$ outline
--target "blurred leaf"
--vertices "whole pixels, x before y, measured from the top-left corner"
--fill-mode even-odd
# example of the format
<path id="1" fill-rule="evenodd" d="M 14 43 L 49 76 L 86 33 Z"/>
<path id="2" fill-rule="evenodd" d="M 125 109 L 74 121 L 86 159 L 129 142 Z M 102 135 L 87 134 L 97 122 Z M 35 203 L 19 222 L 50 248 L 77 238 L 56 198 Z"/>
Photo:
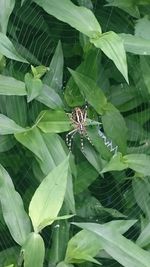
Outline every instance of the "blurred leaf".
<path id="1" fill-rule="evenodd" d="M 4 1 L 6 0 L 1 0 L 0 3 L 0 32 L 1 32 L 5 34 L 6 34 L 7 30 L 7 26 L 10 15 L 12 12 L 15 4 L 15 0 L 10 0 Z"/>
<path id="2" fill-rule="evenodd" d="M 37 125 L 43 132 L 48 133 L 58 133 L 68 131 L 72 129 L 71 124 L 71 120 L 70 120 L 68 115 L 62 110 L 52 110 L 50 111 L 46 110 L 41 112 L 37 119 Z"/>
<path id="3" fill-rule="evenodd" d="M 52 88 L 47 86 L 48 85 L 43 85 L 42 91 L 40 95 L 37 98 L 36 96 L 36 100 L 42 103 L 52 109 L 62 109 L 64 105 L 60 97 Z"/>
<path id="4" fill-rule="evenodd" d="M 149 245 L 150 243 L 150 223 L 148 223 L 148 225 L 143 229 L 138 238 L 136 241 L 136 244 L 140 246 L 141 247 L 145 247 Z M 149 204 L 148 202 L 147 200 L 147 204 Z M 147 208 L 149 208 L 148 206 Z"/>
<path id="5" fill-rule="evenodd" d="M 102 114 L 103 110 L 103 109 L 107 103 L 107 100 L 103 92 L 97 85 L 95 81 L 88 77 L 84 75 L 70 69 L 69 70 L 70 72 L 73 77 L 73 78 L 77 84 L 81 92 L 85 98 L 85 100 L 87 100 L 99 114 Z"/>
<path id="6" fill-rule="evenodd" d="M 129 34 L 120 34 L 121 38 L 123 39 L 124 45 L 126 52 L 128 52 L 139 55 L 150 55 L 150 40 L 145 39 L 141 37 L 136 36 Z"/>
<path id="7" fill-rule="evenodd" d="M 33 225 L 35 231 L 37 232 L 41 231 L 44 227 L 53 223 L 53 218 L 57 217 L 63 202 L 66 190 L 67 181 L 69 164 L 69 158 L 66 158 L 63 162 L 51 171 L 44 179 L 34 194 L 31 200 L 29 208 L 29 214 L 31 218 Z M 37 204 L 38 206 L 38 211 L 37 208 Z"/>
<path id="8" fill-rule="evenodd" d="M 88 9 L 84 7 L 80 7 L 75 5 L 69 0 L 62 0 L 61 2 L 58 0 L 50 0 L 52 1 L 48 2 L 45 0 L 34 0 L 34 2 L 43 8 L 46 12 L 60 20 L 67 23 L 71 26 L 75 28 L 79 31 L 90 37 L 95 37 L 101 33 L 101 28 L 97 20 L 92 12 Z"/>
<path id="9" fill-rule="evenodd" d="M 128 154 L 123 157 L 126 163 L 127 165 L 128 163 L 128 167 L 139 173 L 143 174 L 145 176 L 149 176 L 150 172 L 150 155 L 142 154 Z"/>
<path id="10" fill-rule="evenodd" d="M 150 19 L 149 21 L 148 16 L 144 16 L 146 17 L 141 18 L 136 22 L 135 29 L 135 36 L 137 36 L 143 38 L 147 40 L 150 40 Z"/>
<path id="11" fill-rule="evenodd" d="M 127 82 L 128 82 L 127 64 L 126 59 L 126 55 L 122 39 L 121 40 L 120 36 L 115 33 L 111 31 L 103 34 L 98 38 L 97 39 L 93 39 L 91 38 L 90 40 L 96 47 L 101 49 L 106 55 L 108 57 L 112 60 L 118 69 L 122 74 Z"/>
<path id="12" fill-rule="evenodd" d="M 60 89 L 62 89 L 63 81 L 63 70 L 64 64 L 63 53 L 62 49 L 61 42 L 59 41 L 52 59 L 50 64 L 49 69 L 45 76 L 44 75 L 43 83 L 47 84 L 49 86 L 57 92 L 59 92 Z"/>
<path id="13" fill-rule="evenodd" d="M 17 246 L 13 246 L 15 247 L 10 247 L 6 249 L 3 249 L 0 253 L 0 266 L 2 266 L 7 265 L 12 263 L 17 264 L 18 256 L 19 258 L 20 248 Z"/>
<path id="14" fill-rule="evenodd" d="M 39 78 L 35 78 L 29 73 L 28 72 L 25 76 L 25 84 L 27 91 L 27 102 L 30 102 L 38 96 L 39 96 L 42 90 L 43 85 L 41 80 Z"/>
<path id="15" fill-rule="evenodd" d="M 77 194 L 83 191 L 89 187 L 92 182 L 94 182 L 98 176 L 99 175 L 97 171 L 86 161 L 82 161 L 84 162 L 80 162 L 77 166 L 77 177 L 75 178 L 74 185 L 74 189 L 76 194 Z"/>
<path id="16" fill-rule="evenodd" d="M 149 75 L 150 71 L 150 63 L 149 59 L 146 58 L 148 57 L 141 56 L 140 59 L 141 68 L 144 81 L 145 84 L 148 90 L 148 91 L 150 95 L 150 79 Z"/>
<path id="17" fill-rule="evenodd" d="M 27 94 L 25 87 L 25 84 L 21 81 L 15 79 L 11 77 L 7 76 L 0 75 L 0 95 L 14 95 L 23 96 Z"/>
<path id="18" fill-rule="evenodd" d="M 0 135 L 4 135 L 11 134 L 20 133 L 25 131 L 25 129 L 15 123 L 15 122 L 4 115 L 2 114 L 0 114 Z"/>
<path id="19" fill-rule="evenodd" d="M 24 267 L 43 267 L 45 251 L 44 242 L 42 238 L 39 234 L 35 233 L 31 233 L 27 239 L 25 243 L 22 248 L 22 250 L 24 257 Z"/>
<path id="20" fill-rule="evenodd" d="M 5 34 L 1 33 L 0 34 L 0 53 L 10 59 L 16 60 L 17 61 L 25 63 L 27 63 L 29 62 L 20 55 L 18 53 L 15 48 L 13 44 L 8 38 Z"/>
<path id="21" fill-rule="evenodd" d="M 25 211 L 23 206 L 23 202 L 19 194 L 15 190 L 14 186 L 11 179 L 9 175 L 4 168 L 0 164 L 0 198 L 3 214 L 4 219 L 14 240 L 20 245 L 22 246 L 31 230 L 30 226 L 30 222 L 28 217 Z"/>
<path id="22" fill-rule="evenodd" d="M 138 18 L 140 17 L 140 13 L 135 1 L 133 0 L 107 0 L 108 4 L 104 5 L 107 6 L 112 6 L 117 7 L 123 10 L 132 16 Z"/>
<path id="23" fill-rule="evenodd" d="M 68 264 L 64 262 L 61 262 L 57 264 L 56 267 L 75 267 L 71 264 Z"/>
<path id="24" fill-rule="evenodd" d="M 150 196 L 149 198 L 150 190 L 150 180 L 146 177 L 142 179 L 142 178 L 135 177 L 132 181 L 133 190 L 134 194 L 134 196 L 138 205 L 147 216 L 147 217 L 150 221 Z"/>
<path id="25" fill-rule="evenodd" d="M 15 141 L 12 136 L 8 135 L 3 135 L 5 136 L 0 136 L 0 153 L 3 152 L 10 150 L 15 144 Z"/>
<path id="26" fill-rule="evenodd" d="M 99 237 L 99 240 L 103 249 L 117 261 L 122 265 L 125 267 L 149 267 L 150 257 L 149 253 L 139 247 L 130 240 L 121 235 L 118 231 L 111 226 L 111 224 L 106 224 L 100 225 L 93 223 L 76 223 L 74 224 L 86 230 L 88 230 L 95 234 Z"/>
<path id="27" fill-rule="evenodd" d="M 114 144 L 118 146 L 119 151 L 122 151 L 120 152 L 124 153 L 126 152 L 127 142 L 127 129 L 124 118 L 123 117 L 117 109 L 110 103 L 108 103 L 106 107 L 105 105 L 105 111 L 102 115 L 102 122 L 104 130 L 105 133 L 108 138 L 114 142 Z M 119 124 L 119 128 L 118 126 Z"/>
<path id="28" fill-rule="evenodd" d="M 96 235 L 86 230 L 82 230 L 74 236 L 69 240 L 65 258 L 65 262 L 68 263 L 81 263 L 85 261 L 90 261 L 97 264 L 101 265 L 98 261 L 93 258 L 94 257 L 98 254 L 99 250 L 101 250 L 101 243 L 99 239 Z M 91 245 L 92 243 L 92 247 Z"/>

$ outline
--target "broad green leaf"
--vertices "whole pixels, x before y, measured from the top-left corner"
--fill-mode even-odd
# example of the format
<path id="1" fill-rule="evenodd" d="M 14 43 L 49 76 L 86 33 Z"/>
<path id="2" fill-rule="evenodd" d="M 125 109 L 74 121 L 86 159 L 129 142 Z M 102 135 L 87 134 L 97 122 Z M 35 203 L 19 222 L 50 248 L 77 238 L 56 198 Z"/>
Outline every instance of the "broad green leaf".
<path id="1" fill-rule="evenodd" d="M 27 239 L 25 243 L 22 248 L 22 250 L 24 257 L 24 267 L 43 267 L 45 253 L 45 249 L 44 242 L 42 238 L 39 234 L 35 233 L 31 233 Z"/>
<path id="2" fill-rule="evenodd" d="M 29 62 L 20 55 L 19 54 L 16 50 L 13 44 L 5 34 L 1 33 L 0 34 L 0 53 L 10 59 L 16 60 L 17 61 L 25 63 L 27 63 Z"/>
<path id="3" fill-rule="evenodd" d="M 27 94 L 25 87 L 25 84 L 21 81 L 15 79 L 11 77 L 7 76 L 0 75 L 0 95 L 14 95 L 23 96 Z"/>
<path id="4" fill-rule="evenodd" d="M 37 125 L 43 132 L 48 133 L 58 133 L 68 131 L 72 129 L 71 122 L 68 115 L 62 110 L 50 110 L 52 111 L 45 110 L 47 111 L 42 111 L 37 119 Z"/>
<path id="5" fill-rule="evenodd" d="M 85 101 L 86 99 L 90 105 L 91 104 L 96 111 L 101 115 L 103 111 L 103 109 L 106 105 L 107 104 L 107 100 L 103 92 L 97 85 L 95 81 L 88 77 L 84 75 L 70 69 L 69 70 L 70 72 L 84 97 L 85 97 Z"/>
<path id="6" fill-rule="evenodd" d="M 72 237 L 68 243 L 65 259 L 65 262 L 68 263 L 81 263 L 85 261 L 90 261 L 94 263 L 101 264 L 92 257 L 95 257 L 98 253 L 100 249 L 101 251 L 101 243 L 98 237 L 94 234 L 89 231 L 85 230 L 82 230 L 74 236 Z M 91 245 L 92 243 L 92 247 Z"/>
<path id="7" fill-rule="evenodd" d="M 111 140 L 113 141 L 114 145 L 117 145 L 120 152 L 124 153 L 126 152 L 127 142 L 127 129 L 124 118 L 123 117 L 119 111 L 110 103 L 109 102 L 105 108 L 105 111 L 102 115 L 102 123 L 104 130 L 105 135 Z M 119 124 L 119 128 L 118 126 Z"/>
<path id="8" fill-rule="evenodd" d="M 123 157 L 121 153 L 118 152 L 118 153 L 111 158 L 110 162 L 105 165 L 102 171 L 102 173 L 104 173 L 110 171 L 120 171 L 125 169 L 128 168 L 128 164 L 125 162 Z"/>
<path id="9" fill-rule="evenodd" d="M 15 122 L 4 115 L 2 114 L 0 114 L 0 135 L 4 135 L 11 134 L 20 133 L 25 131 L 25 129 L 15 123 Z"/>
<path id="10" fill-rule="evenodd" d="M 150 243 L 150 223 L 148 223 L 148 225 L 143 229 L 138 238 L 136 241 L 137 242 L 135 243 L 141 247 L 145 247 L 149 245 Z M 147 204 L 149 204 L 148 201 Z M 142 202 L 142 199 L 141 200 Z"/>
<path id="11" fill-rule="evenodd" d="M 139 173 L 143 174 L 145 176 L 149 176 L 150 172 L 150 155 L 142 154 L 127 154 L 129 155 L 125 155 L 123 158 L 126 163 L 127 165 L 128 163 L 128 167 Z"/>
<path id="12" fill-rule="evenodd" d="M 63 70 L 64 64 L 63 53 L 62 49 L 61 42 L 59 41 L 57 46 L 53 57 L 50 64 L 49 69 L 45 76 L 44 75 L 43 83 L 47 84 L 49 86 L 57 92 L 58 91 L 62 88 L 63 80 Z"/>
<path id="13" fill-rule="evenodd" d="M 111 31 L 109 32 L 103 33 L 99 38 L 93 39 L 91 38 L 90 40 L 96 47 L 101 49 L 104 53 L 108 57 L 112 60 L 118 69 L 122 74 L 127 82 L 128 82 L 127 64 L 126 57 L 125 49 L 123 43 L 123 41 L 120 36 L 115 33 Z"/>
<path id="14" fill-rule="evenodd" d="M 40 185 L 35 192 L 31 200 L 29 207 L 29 214 L 31 218 L 35 232 L 38 232 L 48 225 L 52 224 L 53 222 L 53 218 L 57 217 L 63 203 L 66 190 L 68 173 L 69 163 L 69 158 L 67 157 L 64 161 L 50 172 L 44 179 Z M 38 210 L 37 208 L 38 205 Z"/>
<path id="15" fill-rule="evenodd" d="M 7 26 L 10 15 L 11 14 L 15 4 L 15 0 L 10 0 L 4 1 L 6 0 L 1 0 L 0 3 L 0 32 L 4 33 L 5 35 L 7 31 Z"/>
<path id="16" fill-rule="evenodd" d="M 65 106 L 64 105 L 60 97 L 52 88 L 47 86 L 48 85 L 43 85 L 42 91 L 40 95 L 36 97 L 36 100 L 42 103 L 52 109 L 61 109 Z"/>
<path id="17" fill-rule="evenodd" d="M 133 190 L 135 199 L 138 205 L 150 221 L 150 196 L 149 198 L 150 192 L 150 181 L 148 177 L 143 178 L 135 177 L 132 181 Z"/>
<path id="18" fill-rule="evenodd" d="M 83 33 L 91 38 L 96 38 L 101 32 L 101 28 L 97 20 L 92 12 L 88 9 L 84 7 L 80 7 L 75 5 L 69 0 L 62 0 L 61 2 L 58 0 L 53 0 L 49 1 L 45 0 L 34 0 L 34 2 L 43 8 L 46 12 L 60 20 L 67 23 L 71 26 L 75 28 L 79 31 Z"/>
<path id="19" fill-rule="evenodd" d="M 7 226 L 13 238 L 19 245 L 23 245 L 27 237 L 31 230 L 30 227 L 30 222 L 28 216 L 25 211 L 23 206 L 23 202 L 18 192 L 16 192 L 14 186 L 10 177 L 6 170 L 0 164 L 0 198 L 2 210 L 3 212 L 3 216 Z"/>
<path id="20" fill-rule="evenodd" d="M 93 223 L 76 223 L 74 224 L 86 230 L 88 230 L 95 234 L 99 237 L 99 240 L 103 249 L 117 261 L 122 265 L 125 267 L 149 267 L 150 257 L 149 252 L 145 251 L 135 244 L 130 240 L 121 235 L 119 232 L 109 225 L 105 224 L 101 225 Z"/>
<path id="21" fill-rule="evenodd" d="M 126 52 L 128 52 L 139 55 L 150 55 L 150 40 L 145 39 L 141 37 L 135 36 L 131 34 L 120 34 L 121 37 L 123 41 Z"/>
<path id="22" fill-rule="evenodd" d="M 14 267 L 14 264 L 9 265 L 5 266 L 6 267 Z"/>
<path id="23" fill-rule="evenodd" d="M 41 80 L 39 78 L 35 78 L 29 73 L 28 72 L 25 76 L 25 84 L 27 91 L 27 102 L 30 102 L 38 96 L 39 96 L 42 90 L 43 85 Z"/>

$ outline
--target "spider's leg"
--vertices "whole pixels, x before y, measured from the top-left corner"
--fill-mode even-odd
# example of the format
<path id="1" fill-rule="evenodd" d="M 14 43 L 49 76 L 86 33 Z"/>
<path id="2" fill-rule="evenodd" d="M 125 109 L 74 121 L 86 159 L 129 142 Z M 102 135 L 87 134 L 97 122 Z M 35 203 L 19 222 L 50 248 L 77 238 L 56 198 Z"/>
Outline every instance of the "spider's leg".
<path id="1" fill-rule="evenodd" d="M 66 135 L 66 144 L 68 145 L 70 151 L 71 150 L 71 140 L 72 140 L 72 136 L 74 136 L 74 134 L 77 132 L 77 129 L 75 129 L 70 132 Z M 70 136 L 70 139 L 69 139 Z M 71 135 L 73 135 L 71 136 Z"/>
<path id="2" fill-rule="evenodd" d="M 93 146 L 92 140 L 90 138 L 86 130 L 85 129 L 85 133 L 84 134 L 86 138 L 91 144 Z"/>
<path id="3" fill-rule="evenodd" d="M 74 137 L 77 132 L 77 128 L 73 134 L 72 132 L 72 136 L 71 134 L 70 139 L 68 145 L 70 151 L 71 151 L 72 141 Z"/>

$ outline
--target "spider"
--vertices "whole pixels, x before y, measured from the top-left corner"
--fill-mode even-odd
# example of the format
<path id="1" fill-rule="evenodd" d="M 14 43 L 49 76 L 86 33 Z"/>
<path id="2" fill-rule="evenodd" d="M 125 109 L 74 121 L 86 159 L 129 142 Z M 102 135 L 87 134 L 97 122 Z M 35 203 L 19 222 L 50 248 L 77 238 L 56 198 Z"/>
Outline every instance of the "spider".
<path id="1" fill-rule="evenodd" d="M 66 136 L 66 142 L 69 148 L 69 150 L 71 150 L 72 142 L 73 139 L 77 132 L 78 133 L 79 133 L 81 137 L 81 147 L 82 153 L 84 150 L 83 137 L 85 136 L 89 141 L 92 145 L 92 143 L 89 137 L 86 129 L 87 123 L 87 106 L 86 104 L 85 108 L 76 107 L 72 112 L 71 116 L 70 117 L 71 121 L 73 122 L 74 128 L 73 130 L 69 132 Z"/>

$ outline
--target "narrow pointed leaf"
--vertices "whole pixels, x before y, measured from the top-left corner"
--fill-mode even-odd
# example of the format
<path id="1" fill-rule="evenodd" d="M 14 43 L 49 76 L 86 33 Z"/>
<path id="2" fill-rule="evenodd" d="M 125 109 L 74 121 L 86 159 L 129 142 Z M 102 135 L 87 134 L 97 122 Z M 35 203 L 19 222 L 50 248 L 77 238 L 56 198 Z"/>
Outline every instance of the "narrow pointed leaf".
<path id="1" fill-rule="evenodd" d="M 50 64 L 49 69 L 45 76 L 44 75 L 43 83 L 47 84 L 49 86 L 57 92 L 58 91 L 62 88 L 63 80 L 63 71 L 64 63 L 62 47 L 61 42 L 59 41 L 52 59 Z"/>
<path id="2" fill-rule="evenodd" d="M 27 239 L 25 243 L 22 248 L 22 250 L 24 257 L 24 267 L 43 267 L 45 252 L 44 242 L 42 238 L 39 234 L 35 233 L 31 233 Z"/>
<path id="3" fill-rule="evenodd" d="M 149 267 L 150 257 L 149 252 L 145 251 L 135 244 L 130 240 L 121 235 L 118 231 L 106 224 L 102 225 L 97 224 L 93 223 L 76 223 L 74 224 L 82 228 L 90 231 L 93 233 L 97 234 L 101 243 L 102 248 L 117 261 L 122 265 L 125 267 Z"/>
<path id="4" fill-rule="evenodd" d="M 74 71 L 70 69 L 69 70 L 70 72 L 84 97 L 85 97 L 85 100 L 87 100 L 99 114 L 102 114 L 104 108 L 107 102 L 107 100 L 103 92 L 97 85 L 95 81 L 88 77 L 78 72 Z"/>
<path id="5" fill-rule="evenodd" d="M 10 59 L 16 60 L 17 61 L 25 63 L 27 63 L 29 62 L 20 55 L 19 54 L 16 50 L 13 44 L 5 34 L 1 33 L 0 34 L 0 53 Z"/>
<path id="6" fill-rule="evenodd" d="M 28 72 L 25 76 L 25 83 L 27 91 L 27 101 L 29 102 L 31 101 L 39 95 L 40 95 L 41 91 L 42 93 L 42 89 L 43 85 L 42 82 L 39 78 L 35 78 L 29 73 Z"/>
<path id="7" fill-rule="evenodd" d="M 13 134 L 23 132 L 25 131 L 25 129 L 18 125 L 12 120 L 10 119 L 6 116 L 2 114 L 0 114 L 0 134 L 2 135 Z"/>
<path id="8" fill-rule="evenodd" d="M 9 175 L 4 168 L 0 165 L 0 198 L 2 209 L 4 219 L 14 240 L 20 245 L 22 245 L 25 241 L 27 237 L 31 230 L 30 227 L 30 223 L 29 218 L 25 211 L 23 206 L 23 202 L 19 194 L 15 190 L 14 186 L 11 179 Z"/>
<path id="9" fill-rule="evenodd" d="M 0 75 L 0 95 L 14 95 L 23 96 L 27 94 L 25 87 L 25 84 L 21 81 L 15 79 L 11 77 L 7 76 Z"/>
<path id="10" fill-rule="evenodd" d="M 95 39 L 91 39 L 91 41 L 96 47 L 101 49 L 104 53 L 108 57 L 112 60 L 118 69 L 122 74 L 127 82 L 128 82 L 127 64 L 126 57 L 125 49 L 123 43 L 123 41 L 120 36 L 113 32 L 109 32 L 102 34 L 99 38 Z"/>
<path id="11" fill-rule="evenodd" d="M 101 28 L 97 20 L 92 12 L 88 9 L 84 7 L 80 7 L 75 5 L 69 0 L 61 0 L 63 1 L 55 0 L 50 0 L 52 1 L 44 0 L 34 0 L 35 4 L 36 3 L 43 8 L 46 12 L 60 20 L 67 23 L 78 30 L 79 31 L 92 38 L 100 34 L 101 32 Z"/>
<path id="12" fill-rule="evenodd" d="M 58 214 L 63 202 L 66 190 L 67 181 L 69 164 L 69 158 L 67 157 L 64 161 L 50 172 L 46 178 L 45 178 L 37 189 L 32 198 L 30 203 L 29 210 L 29 214 L 31 218 L 33 225 L 35 231 L 37 232 L 44 228 L 46 226 L 52 224 L 53 220 L 53 218 L 57 217 Z M 38 205 L 38 210 L 37 208 Z"/>
<path id="13" fill-rule="evenodd" d="M 10 0 L 4 1 L 6 0 L 1 0 L 0 3 L 0 32 L 4 33 L 5 35 L 7 31 L 7 26 L 10 15 L 11 14 L 15 4 L 15 0 Z"/>

